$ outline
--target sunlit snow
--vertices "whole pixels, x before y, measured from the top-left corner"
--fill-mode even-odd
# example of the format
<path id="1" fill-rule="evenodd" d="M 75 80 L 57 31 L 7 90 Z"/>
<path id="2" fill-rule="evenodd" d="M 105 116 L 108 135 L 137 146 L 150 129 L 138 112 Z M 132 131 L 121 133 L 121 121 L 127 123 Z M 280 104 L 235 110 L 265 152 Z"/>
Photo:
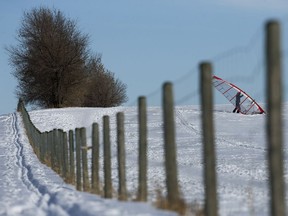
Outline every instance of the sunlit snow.
<path id="1" fill-rule="evenodd" d="M 19 112 L 0 116 L 0 183 L 0 215 L 105 215 L 109 216 L 136 215 L 175 215 L 175 213 L 156 209 L 153 205 L 156 198 L 156 191 L 160 189 L 165 193 L 165 175 L 163 161 L 163 129 L 161 107 L 148 107 L 148 174 L 149 196 L 148 203 L 131 202 L 120 202 L 115 198 L 111 200 L 87 193 L 76 191 L 74 186 L 64 183 L 61 178 L 49 168 L 39 162 L 28 143 Z M 217 160 L 217 171 L 219 210 L 220 215 L 269 215 L 268 178 L 266 164 L 267 149 L 265 128 L 265 115 L 246 115 L 230 113 L 234 108 L 228 105 L 215 107 L 214 113 L 216 154 Z M 101 132 L 103 115 L 110 115 L 112 151 L 112 174 L 114 191 L 117 191 L 118 184 L 117 180 L 116 135 L 116 113 L 121 111 L 125 112 L 125 131 L 127 186 L 131 199 L 135 198 L 137 190 L 138 174 L 137 160 L 138 148 L 138 128 L 137 107 L 120 107 L 116 108 L 73 108 L 42 110 L 30 112 L 31 119 L 41 131 L 48 131 L 54 128 L 58 128 L 68 131 L 77 127 L 87 127 L 87 145 L 91 145 L 92 122 L 98 122 Z M 175 108 L 175 118 L 177 139 L 177 155 L 179 179 L 182 195 L 189 205 L 197 203 L 203 205 L 204 194 L 203 179 L 201 112 L 198 106 L 180 106 Z M 287 140 L 288 132 L 285 126 L 287 121 L 287 115 L 284 111 L 283 115 L 284 129 L 284 140 Z M 287 164 L 286 144 L 284 145 L 285 168 Z M 103 169 L 99 175 L 103 180 Z M 102 160 L 102 148 L 100 154 Z M 102 144 L 102 135 L 100 139 Z"/>

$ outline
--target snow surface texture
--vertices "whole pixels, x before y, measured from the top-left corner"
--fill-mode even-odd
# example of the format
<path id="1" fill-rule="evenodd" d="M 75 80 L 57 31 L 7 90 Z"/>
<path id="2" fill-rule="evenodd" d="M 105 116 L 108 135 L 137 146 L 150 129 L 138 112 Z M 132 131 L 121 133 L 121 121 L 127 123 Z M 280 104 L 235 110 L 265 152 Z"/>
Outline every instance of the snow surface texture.
<path id="1" fill-rule="evenodd" d="M 74 186 L 65 184 L 59 176 L 49 168 L 39 162 L 32 149 L 24 132 L 20 114 L 13 113 L 8 115 L 1 115 L 0 118 L 0 161 L 0 183 L 0 215 L 19 216 L 17 215 L 38 216 L 46 215 L 61 216 L 71 215 L 96 216 L 148 216 L 152 215 L 169 216 L 177 215 L 171 212 L 157 210 L 147 203 L 125 202 L 119 202 L 115 200 L 102 199 L 101 197 L 87 193 L 80 192 L 75 190 Z M 55 111 L 55 117 L 51 112 L 43 111 L 47 115 L 48 119 L 35 115 L 36 119 L 39 117 L 38 122 L 43 120 L 43 127 L 51 119 L 56 118 L 64 123 L 61 119 L 57 118 L 58 111 Z M 64 118 L 68 126 L 71 120 Z M 83 110 L 78 110 L 78 112 L 83 112 Z"/>
<path id="2" fill-rule="evenodd" d="M 132 215 L 176 215 L 172 212 L 160 211 L 146 203 L 126 202 L 119 202 L 115 199 L 109 200 L 90 194 L 76 191 L 74 187 L 63 182 L 61 178 L 50 169 L 39 162 L 33 153 L 23 129 L 21 118 L 17 113 L 0 116 L 0 132 L 1 136 L 0 145 L 0 166 L 1 172 L 0 183 L 0 215 L 105 215 L 109 216 Z M 219 210 L 220 215 L 269 215 L 268 180 L 266 157 L 267 153 L 265 127 L 265 115 L 246 115 L 230 113 L 233 107 L 227 105 L 216 107 L 214 114 L 217 167 Z M 126 176 L 128 190 L 133 198 L 137 193 L 138 170 L 137 166 L 138 140 L 137 107 L 119 107 L 102 109 L 98 108 L 72 108 L 35 111 L 30 112 L 32 122 L 42 131 L 48 131 L 54 128 L 58 128 L 68 131 L 77 127 L 87 127 L 87 146 L 91 145 L 92 122 L 98 122 L 101 132 L 103 115 L 110 115 L 110 120 L 112 151 L 112 174 L 114 191 L 118 186 L 116 147 L 116 113 L 122 110 L 125 114 Z M 177 140 L 177 154 L 179 182 L 183 196 L 187 203 L 194 203 L 203 204 L 204 194 L 203 182 L 202 147 L 201 127 L 199 106 L 183 106 L 175 108 L 175 116 Z M 156 190 L 161 189 L 165 194 L 165 183 L 162 120 L 162 113 L 160 107 L 148 107 L 148 168 L 149 202 L 152 203 L 156 198 Z M 288 120 L 285 111 L 283 116 L 284 128 L 284 140 L 287 140 L 288 132 L 285 125 Z M 284 145 L 284 166 L 287 167 L 287 160 L 286 145 Z M 103 176 L 102 169 L 99 177 Z M 99 142 L 102 143 L 102 135 Z M 102 159 L 102 147 L 100 154 Z M 287 173 L 285 169 L 285 178 Z"/>

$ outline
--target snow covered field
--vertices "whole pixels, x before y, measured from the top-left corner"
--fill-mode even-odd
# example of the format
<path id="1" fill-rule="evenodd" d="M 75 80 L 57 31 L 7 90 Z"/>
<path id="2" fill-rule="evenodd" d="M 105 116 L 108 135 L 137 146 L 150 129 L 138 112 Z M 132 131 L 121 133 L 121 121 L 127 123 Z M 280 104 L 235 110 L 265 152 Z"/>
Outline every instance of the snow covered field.
<path id="1" fill-rule="evenodd" d="M 98 196 L 76 191 L 73 186 L 65 184 L 54 172 L 37 161 L 28 143 L 19 114 L 14 113 L 0 116 L 0 167 L 1 173 L 0 182 L 0 215 L 132 215 L 175 215 L 174 213 L 157 210 L 149 205 L 144 203 L 127 202 L 127 203 L 103 199 Z M 233 107 L 228 105 L 216 106 L 214 111 L 218 186 L 219 210 L 220 215 L 268 215 L 269 211 L 268 184 L 268 177 L 266 167 L 265 115 L 246 115 L 230 113 Z M 98 122 L 101 130 L 102 126 L 102 115 L 110 115 L 112 149 L 113 187 L 117 190 L 116 135 L 116 113 L 122 110 L 125 114 L 126 146 L 126 154 L 127 186 L 132 198 L 136 195 L 138 172 L 137 166 L 138 140 L 137 107 L 101 108 L 73 108 L 42 110 L 30 112 L 32 122 L 42 131 L 47 131 L 57 127 L 66 131 L 79 127 L 86 127 L 88 146 L 91 141 L 92 122 Z M 179 180 L 183 196 L 188 203 L 196 203 L 203 204 L 204 193 L 203 184 L 202 155 L 200 111 L 198 106 L 180 106 L 175 108 L 175 116 L 177 140 L 177 153 Z M 155 200 L 157 188 L 164 190 L 164 183 L 162 114 L 160 107 L 148 107 L 148 159 L 149 203 Z M 283 116 L 284 126 L 284 141 L 288 140 L 287 120 L 288 116 L 285 111 Z M 287 147 L 286 142 L 284 146 L 285 160 L 285 167 L 287 167 Z M 287 111 L 288 106 L 283 107 Z M 285 176 L 287 180 L 287 170 Z"/>

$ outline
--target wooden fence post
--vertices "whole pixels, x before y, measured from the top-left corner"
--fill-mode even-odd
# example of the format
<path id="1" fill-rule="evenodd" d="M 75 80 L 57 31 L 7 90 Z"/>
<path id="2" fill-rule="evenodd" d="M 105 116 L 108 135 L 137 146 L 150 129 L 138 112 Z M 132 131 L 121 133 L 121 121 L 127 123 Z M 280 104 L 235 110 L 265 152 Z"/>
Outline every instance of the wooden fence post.
<path id="1" fill-rule="evenodd" d="M 56 167 L 58 166 L 57 161 L 57 141 L 58 137 L 57 134 L 58 134 L 56 129 L 53 129 L 52 134 L 52 152 L 51 156 L 52 168 L 56 173 L 58 168 Z"/>
<path id="2" fill-rule="evenodd" d="M 62 167 L 61 154 L 62 156 L 61 151 L 62 153 L 61 144 L 61 136 L 60 129 L 56 129 L 57 136 L 56 139 L 56 158 L 57 168 L 57 172 L 60 176 L 61 174 Z"/>
<path id="3" fill-rule="evenodd" d="M 43 164 L 44 163 L 45 153 L 46 147 L 45 140 L 46 142 L 45 137 L 45 132 L 41 133 L 40 134 L 40 160 Z"/>
<path id="4" fill-rule="evenodd" d="M 64 131 L 60 129 L 58 129 L 58 150 L 59 166 L 59 173 L 63 179 L 64 177 L 64 168 L 65 164 L 64 159 L 64 150 L 63 133 Z"/>
<path id="5" fill-rule="evenodd" d="M 100 190 L 99 173 L 99 127 L 98 123 L 93 123 L 92 128 L 92 172 L 91 170 L 92 176 L 92 181 L 91 186 L 92 184 L 92 193 L 99 194 L 100 194 Z"/>
<path id="6" fill-rule="evenodd" d="M 40 141 L 39 137 L 40 133 L 38 129 L 34 126 L 32 122 L 30 122 L 31 125 L 33 129 L 33 135 L 34 149 L 35 153 L 38 158 L 41 158 L 39 157 L 40 155 Z"/>
<path id="7" fill-rule="evenodd" d="M 23 112 L 23 105 L 24 107 L 22 99 L 20 98 L 19 98 L 17 106 L 17 112 Z"/>
<path id="8" fill-rule="evenodd" d="M 81 129 L 77 128 L 75 130 L 76 147 L 76 189 L 80 191 L 82 190 L 81 172 L 81 143 L 80 130 Z"/>
<path id="9" fill-rule="evenodd" d="M 103 119 L 103 128 L 104 152 L 104 197 L 107 198 L 112 198 L 112 188 L 111 169 L 111 150 L 110 135 L 109 116 L 104 116 Z"/>
<path id="10" fill-rule="evenodd" d="M 53 150 L 54 146 L 53 141 L 53 131 L 54 130 L 48 132 L 48 160 L 51 168 L 53 169 Z"/>
<path id="11" fill-rule="evenodd" d="M 269 176 L 270 186 L 270 193 L 271 199 L 270 214 L 274 216 L 285 216 L 285 190 L 283 174 L 283 155 L 282 144 L 283 140 L 282 136 L 282 95 L 281 56 L 280 33 L 280 25 L 275 21 L 271 21 L 266 24 L 266 49 L 267 79 L 267 98 L 268 110 L 266 126 L 267 131 L 268 151 Z"/>
<path id="12" fill-rule="evenodd" d="M 172 209 L 177 206 L 180 200 L 179 195 L 178 177 L 177 166 L 177 157 L 175 137 L 174 113 L 174 107 L 173 94 L 172 83 L 166 82 L 163 86 L 163 97 L 162 101 L 163 111 L 164 133 L 164 141 L 165 163 L 166 176 L 167 196 L 168 202 Z"/>
<path id="13" fill-rule="evenodd" d="M 86 128 L 81 128 L 80 131 L 81 143 L 82 161 L 82 167 L 83 185 L 83 191 L 87 192 L 90 191 L 90 185 L 88 171 L 87 150 L 88 151 L 87 147 L 86 136 Z"/>
<path id="14" fill-rule="evenodd" d="M 64 164 L 63 168 L 64 180 L 67 182 L 69 182 L 70 172 L 70 168 L 68 158 L 68 147 L 67 136 L 67 132 L 63 132 L 63 150 Z"/>
<path id="15" fill-rule="evenodd" d="M 75 167 L 74 150 L 74 137 L 73 130 L 69 130 L 69 159 L 70 167 L 69 165 L 70 170 L 70 174 L 69 179 L 70 177 L 70 183 L 74 185 L 75 183 Z"/>
<path id="16" fill-rule="evenodd" d="M 48 157 L 49 152 L 48 145 L 49 145 L 48 141 L 49 141 L 48 137 L 48 133 L 46 130 L 43 134 L 44 146 L 44 163 L 47 165 L 49 165 L 49 163 L 47 159 Z"/>
<path id="17" fill-rule="evenodd" d="M 125 146 L 124 127 L 124 115 L 121 111 L 121 113 L 117 113 L 117 148 L 118 168 L 119 182 L 118 195 L 118 199 L 121 200 L 127 200 L 126 178 L 125 159 Z"/>
<path id="18" fill-rule="evenodd" d="M 138 106 L 139 136 L 139 164 L 138 191 L 138 195 L 137 200 L 142 201 L 147 201 L 147 117 L 146 98 L 144 97 L 139 97 L 138 102 Z"/>
<path id="19" fill-rule="evenodd" d="M 204 170 L 205 194 L 205 216 L 214 216 L 218 215 L 217 200 L 217 196 L 215 163 L 214 136 L 213 113 L 213 102 L 212 79 L 212 67 L 210 63 L 201 63 L 200 66 L 200 79 L 201 93 L 202 115 L 203 146 Z"/>

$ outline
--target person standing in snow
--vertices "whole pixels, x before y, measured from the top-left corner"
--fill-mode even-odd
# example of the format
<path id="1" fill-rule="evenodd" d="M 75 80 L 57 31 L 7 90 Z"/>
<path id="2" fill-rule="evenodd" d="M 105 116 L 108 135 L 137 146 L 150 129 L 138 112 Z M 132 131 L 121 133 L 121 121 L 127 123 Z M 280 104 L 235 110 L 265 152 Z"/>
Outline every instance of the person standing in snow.
<path id="1" fill-rule="evenodd" d="M 237 112 L 238 114 L 241 110 L 240 101 L 242 96 L 243 96 L 240 91 L 236 94 L 236 98 L 235 109 L 233 111 L 234 114 L 237 110 Z"/>

